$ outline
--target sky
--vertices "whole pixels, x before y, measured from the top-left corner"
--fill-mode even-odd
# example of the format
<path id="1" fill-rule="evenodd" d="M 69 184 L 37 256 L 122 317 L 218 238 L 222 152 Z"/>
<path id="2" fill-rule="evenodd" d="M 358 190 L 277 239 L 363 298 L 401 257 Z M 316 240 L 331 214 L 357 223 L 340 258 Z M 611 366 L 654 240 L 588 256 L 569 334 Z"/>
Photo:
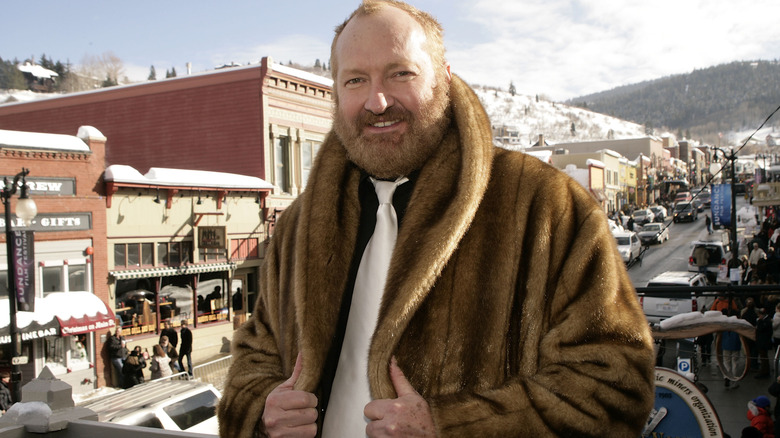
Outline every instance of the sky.
<path id="1" fill-rule="evenodd" d="M 409 2 L 437 18 L 443 26 L 447 56 L 453 71 L 470 83 L 507 89 L 512 82 L 518 93 L 543 96 L 560 101 L 621 86 L 735 61 L 780 60 L 780 0 L 413 0 Z M 77 65 L 87 58 L 110 53 L 122 60 L 125 76 L 134 81 L 146 80 L 153 65 L 160 79 L 173 67 L 179 76 L 186 74 L 186 63 L 191 62 L 193 74 L 221 65 L 258 63 L 264 55 L 284 64 L 291 61 L 305 65 L 328 61 L 333 31 L 359 4 L 359 0 L 245 0 L 231 1 L 180 0 L 113 2 L 93 0 L 38 0 L 32 10 L 26 1 L 5 2 L 0 10 L 6 18 L 0 28 L 0 57 L 7 60 L 46 57 Z"/>

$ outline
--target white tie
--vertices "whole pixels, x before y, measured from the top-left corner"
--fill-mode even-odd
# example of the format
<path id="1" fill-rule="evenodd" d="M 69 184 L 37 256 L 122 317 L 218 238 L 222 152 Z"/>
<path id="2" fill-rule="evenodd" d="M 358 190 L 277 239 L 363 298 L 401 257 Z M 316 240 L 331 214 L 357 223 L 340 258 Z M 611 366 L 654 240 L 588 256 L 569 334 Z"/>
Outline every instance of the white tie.
<path id="1" fill-rule="evenodd" d="M 393 181 L 384 181 L 372 179 L 379 202 L 374 232 L 367 245 L 361 259 L 356 278 L 344 339 L 323 425 L 323 437 L 328 438 L 365 436 L 367 421 L 363 414 L 363 409 L 371 400 L 367 371 L 368 352 L 371 338 L 375 330 L 382 296 L 392 253 L 397 238 L 397 216 L 392 204 L 392 199 L 396 188 L 408 180 L 405 176 Z"/>

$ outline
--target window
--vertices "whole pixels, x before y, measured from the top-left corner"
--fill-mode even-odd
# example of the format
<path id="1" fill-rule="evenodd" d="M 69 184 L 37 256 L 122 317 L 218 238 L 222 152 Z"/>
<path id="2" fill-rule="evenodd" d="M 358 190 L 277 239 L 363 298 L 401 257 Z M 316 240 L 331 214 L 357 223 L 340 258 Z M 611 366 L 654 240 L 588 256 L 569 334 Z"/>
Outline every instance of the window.
<path id="1" fill-rule="evenodd" d="M 258 249 L 259 239 L 255 238 L 248 238 L 246 239 L 231 239 L 231 260 L 235 260 L 258 259 Z"/>
<path id="2" fill-rule="evenodd" d="M 180 242 L 162 242 L 158 243 L 158 253 L 157 257 L 159 265 L 177 266 L 188 263 L 192 260 L 192 241 L 182 241 Z"/>
<path id="3" fill-rule="evenodd" d="M 91 281 L 91 270 L 86 259 L 70 259 L 65 261 L 50 261 L 42 262 L 38 272 L 40 288 L 44 297 L 51 293 L 58 292 L 81 291 L 92 292 Z"/>
<path id="4" fill-rule="evenodd" d="M 41 281 L 43 293 L 45 297 L 48 293 L 55 292 L 60 292 L 64 291 L 63 272 L 63 265 L 57 266 L 46 266 L 42 267 L 42 279 Z"/>
<path id="5" fill-rule="evenodd" d="M 172 419 L 181 430 L 186 430 L 215 416 L 218 397 L 212 391 L 205 391 L 179 401 L 173 403 L 168 406 L 163 407 L 163 411 Z"/>
<path id="6" fill-rule="evenodd" d="M 321 144 L 318 142 L 306 141 L 301 144 L 301 186 L 305 187 L 315 158 Z"/>
<path id="7" fill-rule="evenodd" d="M 74 370 L 87 369 L 92 361 L 90 351 L 92 343 L 88 341 L 88 334 L 57 337 L 45 337 L 45 350 L 44 355 L 46 364 L 51 370 L 57 374 L 65 372 L 69 369 Z"/>
<path id="8" fill-rule="evenodd" d="M 228 310 L 228 301 L 226 293 L 228 290 L 224 272 L 214 272 L 212 273 L 203 273 L 199 275 L 199 280 L 197 286 L 197 294 L 198 324 L 227 320 Z"/>
<path id="9" fill-rule="evenodd" d="M 125 244 L 114 244 L 114 266 L 118 268 L 124 267 L 128 268 L 153 265 L 153 243 L 129 243 Z"/>
<path id="10" fill-rule="evenodd" d="M 290 162 L 289 150 L 290 142 L 290 136 L 277 136 L 274 140 L 274 182 L 276 186 L 280 188 L 283 193 L 290 193 L 290 182 L 289 178 Z"/>

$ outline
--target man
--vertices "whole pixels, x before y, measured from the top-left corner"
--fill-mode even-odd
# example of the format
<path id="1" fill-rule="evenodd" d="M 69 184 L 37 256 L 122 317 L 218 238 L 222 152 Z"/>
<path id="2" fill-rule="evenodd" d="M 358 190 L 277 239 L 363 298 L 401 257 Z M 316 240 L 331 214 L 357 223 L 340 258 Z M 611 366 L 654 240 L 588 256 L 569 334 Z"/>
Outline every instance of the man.
<path id="1" fill-rule="evenodd" d="M 181 346 L 178 359 L 179 370 L 184 370 L 183 359 L 186 356 L 188 367 L 188 374 L 191 375 L 193 369 L 191 356 L 192 350 L 192 344 L 193 340 L 192 333 L 188 327 L 186 320 L 182 320 L 180 332 L 181 338 Z"/>
<path id="2" fill-rule="evenodd" d="M 13 403 L 12 396 L 9 388 L 10 382 L 10 373 L 7 371 L 0 371 L 0 415 L 4 414 L 10 408 Z"/>
<path id="3" fill-rule="evenodd" d="M 164 353 L 169 357 L 170 361 L 171 368 L 178 372 L 182 371 L 179 360 L 179 355 L 177 351 L 170 342 L 169 338 L 163 334 L 160 339 L 159 345 L 160 345 Z"/>
<path id="4" fill-rule="evenodd" d="M 113 386 L 122 388 L 123 384 L 123 376 L 122 371 L 124 363 L 128 353 L 126 346 L 126 340 L 120 333 L 120 329 L 116 329 L 112 335 L 109 331 L 109 335 L 106 345 L 113 367 Z"/>
<path id="5" fill-rule="evenodd" d="M 709 215 L 705 215 L 705 223 L 708 234 L 712 235 L 712 223 Z"/>
<path id="6" fill-rule="evenodd" d="M 701 245 L 695 248 L 693 252 L 694 261 L 700 273 L 707 273 L 709 261 L 709 252 L 705 246 Z"/>
<path id="7" fill-rule="evenodd" d="M 648 327 L 602 210 L 579 184 L 533 157 L 492 147 L 491 125 L 474 92 L 449 71 L 438 24 L 428 15 L 400 2 L 365 2 L 336 32 L 331 55 L 336 101 L 334 128 L 319 152 L 305 192 L 281 216 L 266 255 L 258 301 L 252 316 L 233 336 L 233 361 L 218 409 L 221 437 L 280 436 L 479 436 L 639 436 L 653 404 L 653 349 Z M 387 222 L 373 186 L 385 197 L 381 178 L 399 185 L 391 201 L 399 224 L 388 271 L 377 298 L 362 288 L 363 256 L 372 261 L 374 230 Z M 378 312 L 366 346 L 348 341 L 362 334 L 350 326 L 370 311 Z M 363 360 L 364 370 L 344 377 L 346 370 Z M 365 303 L 377 299 L 375 309 Z"/>
<path id="8" fill-rule="evenodd" d="M 167 336 L 170 343 L 174 349 L 178 346 L 178 334 L 172 326 L 170 321 L 166 321 L 164 324 L 164 329 L 160 333 L 160 344 L 163 336 Z"/>

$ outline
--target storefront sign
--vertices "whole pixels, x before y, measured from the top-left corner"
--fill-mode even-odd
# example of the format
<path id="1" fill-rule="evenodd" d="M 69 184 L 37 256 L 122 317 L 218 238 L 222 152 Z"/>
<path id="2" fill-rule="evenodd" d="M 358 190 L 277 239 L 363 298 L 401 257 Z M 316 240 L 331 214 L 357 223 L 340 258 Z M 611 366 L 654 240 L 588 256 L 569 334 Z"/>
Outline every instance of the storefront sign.
<path id="1" fill-rule="evenodd" d="M 86 212 L 78 213 L 39 213 L 32 221 L 31 226 L 25 226 L 23 221 L 12 215 L 12 228 L 23 230 L 48 232 L 69 231 L 83 231 L 92 229 L 92 218 L 91 213 Z M 5 229 L 5 219 L 0 217 L 0 228 Z"/>
<path id="2" fill-rule="evenodd" d="M 23 231 L 13 230 L 11 239 L 12 263 L 15 275 L 15 283 L 14 288 L 16 292 L 17 306 L 17 311 L 34 311 L 35 287 L 34 242 L 34 233 L 31 231 Z"/>
<path id="3" fill-rule="evenodd" d="M 37 195 L 62 196 L 66 195 L 70 196 L 75 195 L 75 178 L 43 178 L 39 177 L 33 178 L 29 177 L 24 178 L 30 194 L 34 196 Z M 6 176 L 10 179 L 13 179 L 13 176 Z M 19 186 L 21 186 L 22 182 L 19 182 Z"/>
<path id="4" fill-rule="evenodd" d="M 22 332 L 21 335 L 22 341 L 27 341 L 37 339 L 41 339 L 45 337 L 51 336 L 55 336 L 59 335 L 59 331 L 53 327 L 43 329 L 30 331 L 26 332 Z"/>
<path id="5" fill-rule="evenodd" d="M 198 227 L 198 246 L 201 248 L 207 248 L 226 249 L 226 227 L 223 226 L 219 227 Z"/>

